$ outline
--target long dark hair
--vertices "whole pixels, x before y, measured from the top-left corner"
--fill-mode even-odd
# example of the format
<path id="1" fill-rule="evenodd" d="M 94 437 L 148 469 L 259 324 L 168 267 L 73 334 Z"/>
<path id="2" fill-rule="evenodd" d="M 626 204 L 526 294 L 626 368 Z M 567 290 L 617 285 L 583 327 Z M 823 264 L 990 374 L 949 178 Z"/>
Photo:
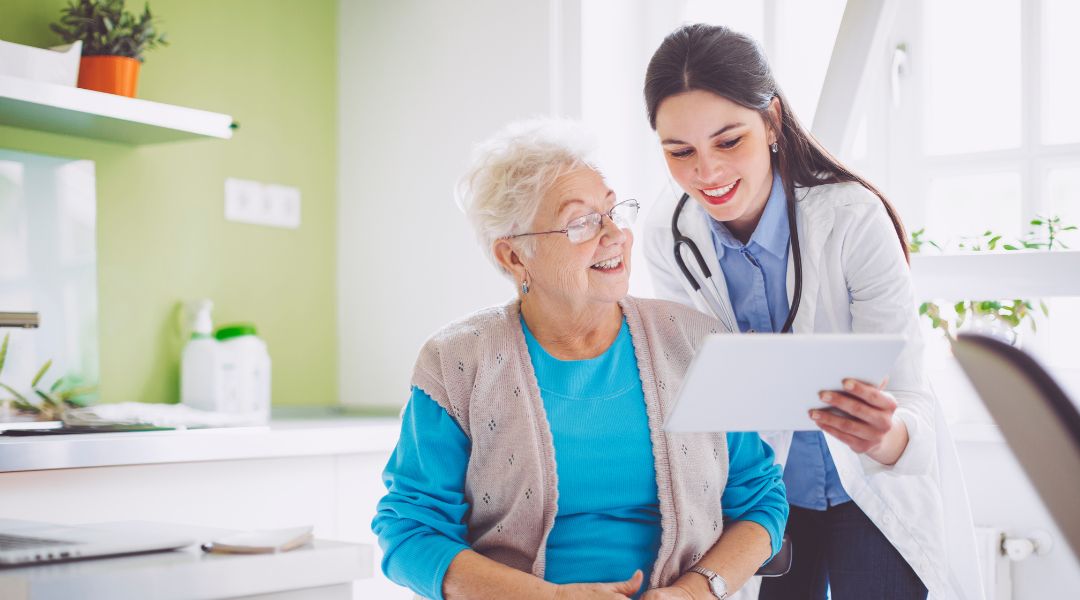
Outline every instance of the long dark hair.
<path id="1" fill-rule="evenodd" d="M 757 111 L 771 128 L 777 132 L 778 153 L 772 154 L 773 164 L 780 174 L 789 202 L 795 202 L 794 188 L 815 186 L 829 183 L 856 182 L 879 197 L 892 221 L 906 260 L 910 260 L 904 226 L 892 204 L 876 187 L 847 168 L 802 127 L 775 81 L 764 53 L 752 38 L 724 27 L 704 24 L 690 24 L 677 29 L 665 38 L 650 60 L 645 77 L 644 94 L 650 126 L 655 130 L 658 106 L 668 97 L 694 90 L 708 91 L 743 106 Z M 781 117 L 779 125 L 768 108 L 774 97 L 780 99 Z"/>

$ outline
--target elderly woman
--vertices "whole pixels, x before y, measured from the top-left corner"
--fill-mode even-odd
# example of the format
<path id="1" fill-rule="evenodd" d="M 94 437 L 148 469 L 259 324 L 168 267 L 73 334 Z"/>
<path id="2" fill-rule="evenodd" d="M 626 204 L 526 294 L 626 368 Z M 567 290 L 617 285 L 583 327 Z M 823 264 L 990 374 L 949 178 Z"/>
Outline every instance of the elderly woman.
<path id="1" fill-rule="evenodd" d="M 478 148 L 474 164 L 463 181 L 461 200 L 485 251 L 500 270 L 515 282 L 517 297 L 505 305 L 482 310 L 442 329 L 425 344 L 417 361 L 399 442 L 383 475 L 388 493 L 379 503 L 373 527 L 385 552 L 382 568 L 389 578 L 428 598 L 721 598 L 738 589 L 780 546 L 788 510 L 781 475 L 770 448 L 755 433 L 671 434 L 661 428 L 691 358 L 702 339 L 719 328 L 712 318 L 675 303 L 627 297 L 636 200 L 619 200 L 587 159 L 580 132 L 572 123 L 541 120 L 512 125 Z"/>

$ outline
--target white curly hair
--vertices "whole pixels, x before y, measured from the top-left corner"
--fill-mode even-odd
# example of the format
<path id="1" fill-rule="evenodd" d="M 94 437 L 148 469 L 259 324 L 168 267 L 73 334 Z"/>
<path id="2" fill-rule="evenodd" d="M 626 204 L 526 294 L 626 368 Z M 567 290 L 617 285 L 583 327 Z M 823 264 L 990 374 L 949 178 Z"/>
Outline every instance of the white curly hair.
<path id="1" fill-rule="evenodd" d="M 470 166 L 458 184 L 455 195 L 458 204 L 469 220 L 485 255 L 504 275 L 510 275 L 496 260 L 493 250 L 494 242 L 507 236 L 527 232 L 533 222 L 542 198 L 560 176 L 582 167 L 598 170 L 592 156 L 595 146 L 593 137 L 580 122 L 562 118 L 542 117 L 512 123 L 475 147 Z M 528 256 L 535 250 L 535 237 L 519 238 L 521 250 Z"/>

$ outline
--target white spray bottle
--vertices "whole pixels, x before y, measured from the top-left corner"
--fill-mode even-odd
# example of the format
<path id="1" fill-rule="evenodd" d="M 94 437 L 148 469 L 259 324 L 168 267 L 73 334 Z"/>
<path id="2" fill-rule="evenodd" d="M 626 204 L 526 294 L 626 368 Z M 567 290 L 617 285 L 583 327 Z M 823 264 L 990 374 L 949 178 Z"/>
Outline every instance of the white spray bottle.
<path id="1" fill-rule="evenodd" d="M 193 408 L 210 411 L 219 410 L 224 396 L 221 370 L 222 352 L 220 344 L 214 336 L 211 317 L 212 301 L 203 299 L 193 304 L 191 309 L 194 314 L 191 338 L 185 346 L 181 361 L 181 403 Z"/>

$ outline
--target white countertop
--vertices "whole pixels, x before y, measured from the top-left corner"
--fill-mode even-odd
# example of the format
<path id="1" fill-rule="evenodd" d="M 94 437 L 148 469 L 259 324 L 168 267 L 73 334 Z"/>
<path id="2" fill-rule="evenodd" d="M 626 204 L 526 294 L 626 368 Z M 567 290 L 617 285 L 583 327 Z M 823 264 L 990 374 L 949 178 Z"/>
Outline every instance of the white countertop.
<path id="1" fill-rule="evenodd" d="M 394 448 L 400 429 L 400 421 L 394 418 L 378 417 L 354 418 L 341 417 L 326 419 L 273 420 L 269 426 L 223 428 L 177 431 L 161 431 L 7 437 L 0 435 L 0 472 L 206 461 L 387 452 Z"/>
<path id="2" fill-rule="evenodd" d="M 73 561 L 2 569 L 0 573 L 0 597 L 7 599 L 86 599 L 133 600 L 151 597 L 163 600 L 175 599 L 252 597 L 303 598 L 352 597 L 352 581 L 373 576 L 374 561 L 372 545 L 317 540 L 293 551 L 273 554 L 206 554 L 196 545 L 179 550 Z M 142 532 L 153 530 L 177 537 L 207 541 L 228 532 L 201 527 L 140 522 L 113 523 L 116 531 L 132 530 Z M 345 592 L 334 596 L 323 593 L 332 586 Z"/>

